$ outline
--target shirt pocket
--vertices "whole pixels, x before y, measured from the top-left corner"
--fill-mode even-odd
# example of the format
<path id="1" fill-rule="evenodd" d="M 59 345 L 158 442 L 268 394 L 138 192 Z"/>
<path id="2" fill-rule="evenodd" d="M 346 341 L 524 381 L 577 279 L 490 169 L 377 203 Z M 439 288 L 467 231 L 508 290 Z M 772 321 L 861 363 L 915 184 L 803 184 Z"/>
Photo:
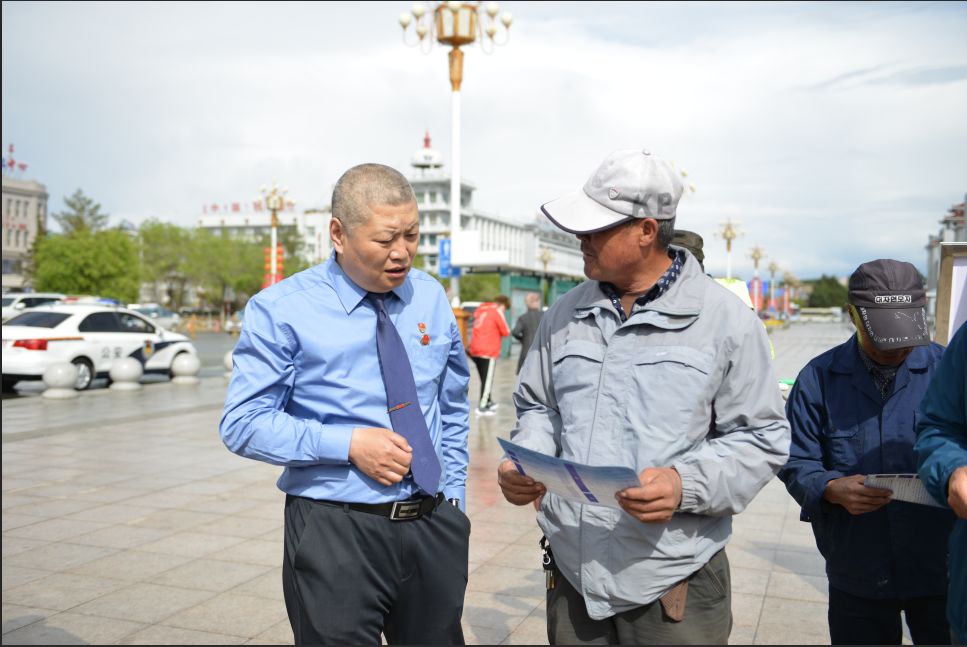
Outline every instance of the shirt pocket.
<path id="1" fill-rule="evenodd" d="M 449 343 L 432 343 L 425 346 L 419 345 L 410 348 L 408 353 L 417 389 L 421 396 L 435 394 L 443 374 L 451 347 Z"/>

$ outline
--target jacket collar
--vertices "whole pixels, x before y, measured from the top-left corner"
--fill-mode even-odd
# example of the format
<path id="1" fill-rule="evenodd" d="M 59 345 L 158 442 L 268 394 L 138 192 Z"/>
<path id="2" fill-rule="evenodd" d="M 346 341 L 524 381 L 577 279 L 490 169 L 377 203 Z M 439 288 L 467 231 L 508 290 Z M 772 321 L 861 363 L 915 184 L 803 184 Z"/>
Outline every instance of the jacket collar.
<path id="1" fill-rule="evenodd" d="M 851 383 L 853 387 L 864 394 L 878 404 L 885 404 L 875 386 L 872 375 L 859 355 L 858 341 L 855 333 L 849 340 L 838 347 L 833 360 L 829 366 L 832 371 L 843 374 L 851 375 Z M 894 381 L 893 397 L 909 384 L 911 377 L 911 371 L 921 372 L 929 367 L 929 357 L 926 347 L 916 347 L 902 364 L 898 368 Z"/>
<path id="2" fill-rule="evenodd" d="M 336 295 L 347 314 L 352 312 L 367 296 L 368 292 L 353 282 L 336 261 L 336 256 L 334 252 L 319 268 L 323 282 L 332 287 Z M 390 292 L 405 304 L 409 304 L 412 300 L 414 292 L 412 277 L 408 274 L 403 284 Z M 411 268 L 410 272 L 417 271 Z"/>
<path id="3" fill-rule="evenodd" d="M 706 289 L 705 276 L 699 264 L 692 256 L 687 254 L 680 276 L 672 284 L 669 290 L 657 299 L 650 302 L 630 315 L 627 322 L 632 325 L 646 323 L 669 329 L 686 327 L 691 324 L 701 311 Z M 599 281 L 589 281 L 589 286 L 574 307 L 574 318 L 583 318 L 606 309 L 613 308 L 610 299 L 601 288 Z"/>

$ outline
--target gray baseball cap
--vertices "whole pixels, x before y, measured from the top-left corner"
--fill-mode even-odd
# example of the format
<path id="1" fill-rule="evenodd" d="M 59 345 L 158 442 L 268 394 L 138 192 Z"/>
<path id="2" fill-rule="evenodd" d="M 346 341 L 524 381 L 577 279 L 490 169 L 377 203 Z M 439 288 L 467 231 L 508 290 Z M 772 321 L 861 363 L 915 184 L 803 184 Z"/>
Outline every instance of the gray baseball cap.
<path id="1" fill-rule="evenodd" d="M 922 277 L 911 263 L 889 259 L 878 259 L 860 265 L 848 279 L 848 301 L 857 309 L 861 322 L 874 345 L 880 350 L 887 350 L 925 345 L 929 344 L 930 340 L 925 311 L 926 299 Z"/>
<path id="2" fill-rule="evenodd" d="M 581 190 L 541 205 L 541 210 L 557 227 L 574 234 L 586 234 L 604 230 L 634 218 L 670 219 L 675 217 L 677 205 L 683 192 L 683 185 L 679 175 L 669 162 L 655 155 L 646 148 L 614 151 L 597 169 Z"/>

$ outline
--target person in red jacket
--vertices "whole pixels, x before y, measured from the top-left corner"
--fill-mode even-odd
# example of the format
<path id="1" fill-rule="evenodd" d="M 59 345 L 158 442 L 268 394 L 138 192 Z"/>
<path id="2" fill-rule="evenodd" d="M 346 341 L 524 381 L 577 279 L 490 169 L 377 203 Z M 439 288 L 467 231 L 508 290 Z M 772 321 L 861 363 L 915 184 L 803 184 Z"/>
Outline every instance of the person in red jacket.
<path id="1" fill-rule="evenodd" d="M 477 367 L 481 383 L 481 394 L 476 413 L 483 414 L 493 414 L 498 406 L 491 398 L 496 362 L 501 352 L 503 338 L 509 336 L 510 332 L 504 316 L 505 311 L 510 308 L 510 299 L 504 295 L 498 295 L 493 301 L 481 304 L 474 313 L 470 344 L 468 352 Z"/>

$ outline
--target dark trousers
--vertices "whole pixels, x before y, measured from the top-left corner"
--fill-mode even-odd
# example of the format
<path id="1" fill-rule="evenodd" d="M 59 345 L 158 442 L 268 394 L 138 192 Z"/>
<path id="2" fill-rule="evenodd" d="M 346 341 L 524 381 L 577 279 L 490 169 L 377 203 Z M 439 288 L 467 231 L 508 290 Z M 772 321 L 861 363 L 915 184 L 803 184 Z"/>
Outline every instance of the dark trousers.
<path id="1" fill-rule="evenodd" d="M 477 368 L 481 384 L 481 390 L 478 408 L 483 409 L 487 408 L 493 402 L 492 395 L 492 391 L 497 358 L 471 356 Z"/>
<path id="2" fill-rule="evenodd" d="M 671 621 L 664 612 L 659 601 L 619 613 L 605 620 L 594 620 L 589 617 L 583 596 L 559 572 L 555 572 L 555 587 L 547 592 L 547 622 L 548 640 L 551 645 L 604 644 L 667 645 L 698 644 L 727 644 L 732 627 L 730 573 L 727 557 L 723 549 L 689 579 L 684 616 L 680 622 Z"/>
<path id="3" fill-rule="evenodd" d="M 951 637 L 946 615 L 946 595 L 904 599 L 871 599 L 855 596 L 830 586 L 828 618 L 832 644 L 894 644 L 899 645 L 902 641 L 901 610 L 903 612 L 914 644 L 950 644 Z"/>
<path id="4" fill-rule="evenodd" d="M 459 509 L 446 502 L 416 520 L 394 521 L 382 516 L 299 497 L 287 496 L 285 507 L 285 544 L 283 570 L 283 593 L 296 645 L 343 644 L 380 644 L 382 632 L 389 644 L 464 644 L 461 619 L 467 582 L 470 521 Z"/>

